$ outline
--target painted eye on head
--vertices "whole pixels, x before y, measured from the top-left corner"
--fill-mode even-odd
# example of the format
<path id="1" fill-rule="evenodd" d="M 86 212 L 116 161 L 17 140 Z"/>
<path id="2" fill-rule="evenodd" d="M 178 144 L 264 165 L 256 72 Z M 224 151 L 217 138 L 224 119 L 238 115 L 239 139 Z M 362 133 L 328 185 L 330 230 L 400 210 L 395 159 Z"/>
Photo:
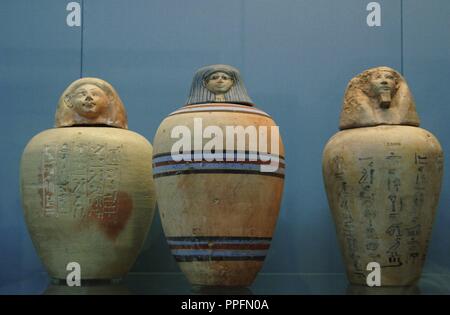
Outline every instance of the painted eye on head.
<path id="1" fill-rule="evenodd" d="M 221 79 L 224 80 L 230 80 L 231 78 L 225 75 L 214 75 L 212 76 L 211 76 L 210 80 L 217 80 Z"/>

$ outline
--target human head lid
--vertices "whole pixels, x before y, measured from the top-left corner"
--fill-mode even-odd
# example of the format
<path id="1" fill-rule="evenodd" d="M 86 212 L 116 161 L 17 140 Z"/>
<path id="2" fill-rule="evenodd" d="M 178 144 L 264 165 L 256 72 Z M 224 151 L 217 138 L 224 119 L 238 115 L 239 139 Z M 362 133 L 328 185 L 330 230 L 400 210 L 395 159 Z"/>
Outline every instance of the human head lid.
<path id="1" fill-rule="evenodd" d="M 127 129 L 127 115 L 122 102 L 118 94 L 112 85 L 101 79 L 97 78 L 85 77 L 72 82 L 66 89 L 60 97 L 57 110 L 55 116 L 55 127 L 102 125 Z"/>
<path id="2" fill-rule="evenodd" d="M 206 103 L 233 103 L 254 106 L 254 104 L 248 95 L 247 91 L 241 78 L 239 70 L 229 65 L 217 64 L 203 67 L 197 70 L 193 79 L 188 99 L 185 105 L 201 104 Z M 214 78 L 213 74 L 224 73 L 233 81 L 231 87 L 224 93 L 219 96 L 219 93 L 215 93 L 209 88 L 208 81 Z"/>
<path id="3" fill-rule="evenodd" d="M 346 90 L 340 120 L 340 129 L 344 129 L 382 125 L 404 125 L 419 126 L 420 121 L 416 111 L 414 99 L 405 80 L 402 75 L 392 68 L 383 66 L 369 69 L 354 77 L 349 83 Z"/>

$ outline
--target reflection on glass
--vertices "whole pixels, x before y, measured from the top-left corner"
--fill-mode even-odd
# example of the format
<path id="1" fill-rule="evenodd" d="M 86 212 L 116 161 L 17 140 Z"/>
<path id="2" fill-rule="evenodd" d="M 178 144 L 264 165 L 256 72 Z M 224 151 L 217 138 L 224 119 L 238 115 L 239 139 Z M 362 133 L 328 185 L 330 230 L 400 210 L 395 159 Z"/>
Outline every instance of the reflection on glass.
<path id="1" fill-rule="evenodd" d="M 347 288 L 347 295 L 420 295 L 421 293 L 420 289 L 417 285 L 409 286 L 395 286 L 375 287 L 371 287 L 360 285 L 355 285 L 349 284 Z"/>
<path id="2" fill-rule="evenodd" d="M 45 295 L 132 295 L 133 293 L 124 283 L 119 281 L 97 280 L 83 280 L 80 287 L 75 286 L 70 287 L 63 281 L 56 280 L 52 280 L 49 284 L 47 288 L 43 293 Z"/>
<path id="3" fill-rule="evenodd" d="M 237 287 L 215 286 L 203 286 L 193 285 L 191 289 L 191 293 L 194 295 L 253 295 L 253 293 L 250 288 L 242 287 Z"/>

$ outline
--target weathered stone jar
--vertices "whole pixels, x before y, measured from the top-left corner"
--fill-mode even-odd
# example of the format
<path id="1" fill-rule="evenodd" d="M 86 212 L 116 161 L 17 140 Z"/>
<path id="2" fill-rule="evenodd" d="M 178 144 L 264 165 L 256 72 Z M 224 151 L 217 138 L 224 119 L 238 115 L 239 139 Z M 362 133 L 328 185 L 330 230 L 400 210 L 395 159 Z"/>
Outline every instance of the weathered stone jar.
<path id="1" fill-rule="evenodd" d="M 262 265 L 269 248 L 280 206 L 284 180 L 284 152 L 277 126 L 268 114 L 256 108 L 248 96 L 237 69 L 224 65 L 213 65 L 199 69 L 194 78 L 189 98 L 185 106 L 172 113 L 161 123 L 154 140 L 153 171 L 159 208 L 164 231 L 172 253 L 191 284 L 207 286 L 247 286 L 252 283 Z"/>
<path id="2" fill-rule="evenodd" d="M 381 268 L 381 286 L 398 286 L 414 284 L 420 277 L 426 254 L 440 193 L 443 168 L 443 152 L 437 139 L 429 132 L 420 128 L 413 98 L 403 77 L 393 69 L 386 67 L 380 67 L 367 70 L 350 81 L 345 96 L 340 122 L 340 131 L 329 140 L 323 152 L 323 175 L 329 203 L 335 222 L 338 236 L 346 266 L 350 283 L 366 285 L 366 278 L 373 269 L 367 270 L 367 265 L 371 262 L 377 262 Z"/>
<path id="3" fill-rule="evenodd" d="M 21 164 L 21 194 L 26 222 L 36 249 L 51 277 L 64 280 L 69 272 L 65 269 L 69 262 L 77 262 L 81 268 L 81 279 L 114 279 L 123 277 L 133 265 L 147 234 L 154 214 L 155 201 L 151 161 L 153 149 L 145 138 L 127 129 L 126 113 L 118 94 L 108 82 L 94 78 L 82 78 L 72 83 L 61 96 L 56 114 L 55 128 L 43 131 L 30 140 L 23 153 Z"/>

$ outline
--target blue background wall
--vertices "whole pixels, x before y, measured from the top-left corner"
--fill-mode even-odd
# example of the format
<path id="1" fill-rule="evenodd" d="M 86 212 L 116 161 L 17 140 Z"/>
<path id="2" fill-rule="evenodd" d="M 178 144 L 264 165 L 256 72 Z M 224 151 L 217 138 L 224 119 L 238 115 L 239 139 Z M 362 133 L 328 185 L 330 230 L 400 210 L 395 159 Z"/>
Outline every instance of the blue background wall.
<path id="1" fill-rule="evenodd" d="M 152 141 L 158 125 L 166 115 L 185 102 L 194 70 L 206 64 L 219 63 L 232 64 L 240 69 L 250 95 L 260 108 L 270 113 L 280 126 L 286 149 L 288 171 L 282 208 L 272 246 L 263 270 L 267 273 L 338 273 L 344 270 L 322 182 L 321 154 L 326 141 L 336 132 L 343 94 L 348 81 L 355 75 L 368 68 L 381 65 L 391 66 L 403 72 L 415 96 L 422 126 L 437 136 L 446 152 L 450 152 L 450 37 L 450 2 L 446 0 L 392 0 L 378 1 L 382 6 L 382 27 L 369 28 L 366 23 L 366 5 L 371 1 L 353 0 L 229 0 L 154 0 L 84 0 L 82 27 L 67 27 L 66 21 L 68 1 L 54 0 L 39 1 L 7 0 L 0 3 L 0 139 L 2 146 L 0 157 L 1 178 L 0 187 L 0 287 L 7 281 L 23 279 L 43 269 L 33 247 L 24 222 L 20 202 L 18 181 L 20 156 L 25 145 L 32 136 L 53 126 L 53 116 L 58 98 L 68 84 L 81 76 L 101 77 L 115 86 L 127 108 L 130 128 Z M 446 170 L 438 213 L 425 271 L 431 273 L 450 273 L 450 247 L 449 176 Z M 166 244 L 158 214 L 143 249 L 132 271 L 139 272 L 179 272 Z"/>

